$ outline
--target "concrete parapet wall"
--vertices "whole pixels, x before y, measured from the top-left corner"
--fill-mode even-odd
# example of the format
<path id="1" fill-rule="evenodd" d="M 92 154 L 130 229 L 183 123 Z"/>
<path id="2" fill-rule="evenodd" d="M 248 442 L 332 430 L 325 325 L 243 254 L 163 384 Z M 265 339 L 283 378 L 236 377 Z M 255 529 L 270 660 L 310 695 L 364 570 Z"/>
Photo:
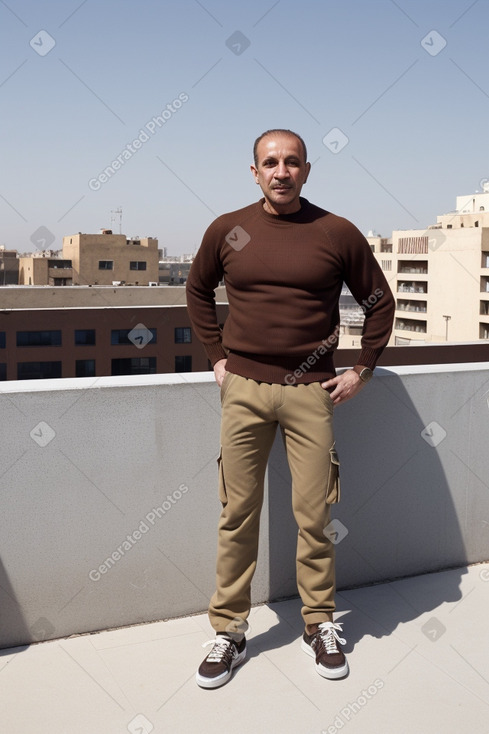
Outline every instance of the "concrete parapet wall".
<path id="1" fill-rule="evenodd" d="M 154 375 L 15 382 L 3 383 L 0 392 L 0 428 L 2 455 L 0 498 L 3 530 L 0 539 L 0 647 L 46 639 L 205 611 L 213 590 L 217 524 L 219 509 L 216 486 L 220 415 L 219 392 L 209 372 L 181 375 Z M 375 378 L 355 400 L 336 409 L 335 423 L 342 478 L 342 501 L 333 510 L 339 589 L 489 559 L 489 454 L 487 450 L 489 378 L 488 363 L 377 369 Z M 297 532 L 290 508 L 290 484 L 285 454 L 278 437 L 270 459 L 262 520 L 259 562 L 253 585 L 255 603 L 296 594 L 294 557 Z"/>

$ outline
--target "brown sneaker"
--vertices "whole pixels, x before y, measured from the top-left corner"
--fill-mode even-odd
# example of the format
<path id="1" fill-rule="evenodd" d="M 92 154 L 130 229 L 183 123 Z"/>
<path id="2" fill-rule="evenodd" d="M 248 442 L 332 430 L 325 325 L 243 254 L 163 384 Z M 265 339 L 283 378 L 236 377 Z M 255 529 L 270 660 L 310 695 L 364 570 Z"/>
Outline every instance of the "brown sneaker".
<path id="1" fill-rule="evenodd" d="M 322 676 L 329 679 L 336 679 L 345 677 L 349 671 L 349 666 L 344 654 L 341 649 L 340 644 L 346 644 L 345 640 L 338 636 L 337 630 L 342 632 L 342 625 L 339 623 L 325 622 L 320 624 L 310 626 L 313 630 L 312 634 L 308 634 L 306 629 L 304 633 L 301 645 L 303 651 L 315 658 L 316 663 L 315 667 L 317 672 Z"/>
<path id="2" fill-rule="evenodd" d="M 240 642 L 235 641 L 226 635 L 218 634 L 215 639 L 204 643 L 203 647 L 213 643 L 213 648 L 201 664 L 196 675 L 196 681 L 198 685 L 204 688 L 216 688 L 226 683 L 231 677 L 233 669 L 243 662 L 246 656 L 246 639 L 244 636 Z"/>

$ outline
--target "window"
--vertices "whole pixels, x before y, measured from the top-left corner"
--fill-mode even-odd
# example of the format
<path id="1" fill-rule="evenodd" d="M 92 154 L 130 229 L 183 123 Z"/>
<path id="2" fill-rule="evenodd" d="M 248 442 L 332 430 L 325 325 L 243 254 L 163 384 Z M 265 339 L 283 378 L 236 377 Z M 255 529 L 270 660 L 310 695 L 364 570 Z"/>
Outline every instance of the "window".
<path id="1" fill-rule="evenodd" d="M 127 375 L 148 374 L 152 374 L 156 373 L 156 357 L 148 357 L 146 358 L 132 358 L 112 359 L 112 366 L 111 375 Z"/>
<path id="2" fill-rule="evenodd" d="M 192 343 L 192 335 L 190 327 L 176 327 L 175 330 L 174 342 L 178 344 L 187 343 Z"/>
<path id="3" fill-rule="evenodd" d="M 57 258 L 55 259 L 50 259 L 48 262 L 48 267 L 52 269 L 68 269 L 72 267 L 72 260 L 65 260 Z"/>
<path id="4" fill-rule="evenodd" d="M 146 261 L 130 261 L 130 270 L 135 270 L 144 271 L 147 269 L 147 265 Z"/>
<path id="5" fill-rule="evenodd" d="M 398 260 L 398 273 L 407 273 L 424 274 L 428 274 L 428 262 L 419 260 L 420 261 L 408 260 Z"/>
<path id="6" fill-rule="evenodd" d="M 53 283 L 51 283 L 55 286 L 64 286 L 71 285 L 72 283 L 72 279 L 70 278 L 53 278 Z"/>
<path id="7" fill-rule="evenodd" d="M 91 359 L 87 360 L 76 360 L 75 368 L 76 372 L 76 377 L 91 377 L 95 376 L 95 360 Z"/>
<path id="8" fill-rule="evenodd" d="M 50 331 L 21 331 L 17 332 L 17 347 L 34 346 L 59 346 L 62 344 L 61 335 L 61 330 L 54 330 Z"/>
<path id="9" fill-rule="evenodd" d="M 134 345 L 138 347 L 142 347 L 149 343 L 154 344 L 157 342 L 157 328 L 148 329 L 142 325 L 140 328 L 116 330 L 111 330 L 111 345 Z"/>
<path id="10" fill-rule="evenodd" d="M 425 282 L 412 281 L 404 282 L 398 281 L 397 286 L 398 292 L 405 293 L 422 293 L 426 294 L 428 291 L 428 284 Z"/>
<path id="11" fill-rule="evenodd" d="M 113 261 L 104 260 L 100 260 L 99 263 L 98 269 L 101 270 L 113 270 Z"/>
<path id="12" fill-rule="evenodd" d="M 7 367 L 6 363 L 0 363 L 0 381 L 5 381 L 7 378 Z"/>
<path id="13" fill-rule="evenodd" d="M 395 325 L 395 330 L 405 330 L 423 333 L 426 333 L 427 329 L 427 321 L 420 321 L 409 319 L 404 319 L 396 318 Z"/>
<path id="14" fill-rule="evenodd" d="M 84 345 L 96 345 L 96 333 L 95 329 L 88 329 L 86 330 L 75 330 L 74 335 L 74 341 L 75 345 L 79 346 Z"/>
<path id="15" fill-rule="evenodd" d="M 192 356 L 188 355 L 183 356 L 175 356 L 175 372 L 192 372 Z"/>
<path id="16" fill-rule="evenodd" d="M 392 269 L 392 260 L 382 260 L 381 262 L 381 266 L 384 271 L 391 271 Z"/>
<path id="17" fill-rule="evenodd" d="M 397 304 L 397 309 L 402 311 L 427 312 L 427 302 L 419 300 L 420 301 L 398 299 Z"/>
<path id="18" fill-rule="evenodd" d="M 50 362 L 19 362 L 17 365 L 17 379 L 43 379 L 58 378 L 62 377 L 62 365 L 61 361 L 52 361 Z"/>
<path id="19" fill-rule="evenodd" d="M 0 348 L 5 348 L 6 344 L 6 332 L 0 332 Z"/>

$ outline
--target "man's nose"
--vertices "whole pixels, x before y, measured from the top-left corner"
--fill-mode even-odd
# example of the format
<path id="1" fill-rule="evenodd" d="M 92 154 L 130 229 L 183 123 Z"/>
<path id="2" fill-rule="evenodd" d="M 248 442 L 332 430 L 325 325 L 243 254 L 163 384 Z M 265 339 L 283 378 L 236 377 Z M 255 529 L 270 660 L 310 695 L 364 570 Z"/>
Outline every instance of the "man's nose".
<path id="1" fill-rule="evenodd" d="M 279 162 L 276 167 L 275 172 L 275 177 L 279 178 L 283 178 L 288 176 L 289 174 L 287 167 L 283 162 Z"/>

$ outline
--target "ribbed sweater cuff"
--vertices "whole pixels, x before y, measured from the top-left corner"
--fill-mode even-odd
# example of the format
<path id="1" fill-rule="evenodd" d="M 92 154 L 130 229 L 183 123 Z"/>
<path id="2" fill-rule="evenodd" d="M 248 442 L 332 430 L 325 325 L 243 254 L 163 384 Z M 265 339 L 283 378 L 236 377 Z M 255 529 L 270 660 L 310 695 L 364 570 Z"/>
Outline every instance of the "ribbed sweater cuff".
<path id="1" fill-rule="evenodd" d="M 383 351 L 383 348 L 379 348 L 375 349 L 373 348 L 363 347 L 357 361 L 357 364 L 362 365 L 371 369 L 372 370 L 374 369 Z"/>
<path id="2" fill-rule="evenodd" d="M 209 344 L 204 344 L 205 351 L 212 366 L 218 361 L 222 359 L 227 359 L 227 354 L 222 345 L 222 341 Z"/>

